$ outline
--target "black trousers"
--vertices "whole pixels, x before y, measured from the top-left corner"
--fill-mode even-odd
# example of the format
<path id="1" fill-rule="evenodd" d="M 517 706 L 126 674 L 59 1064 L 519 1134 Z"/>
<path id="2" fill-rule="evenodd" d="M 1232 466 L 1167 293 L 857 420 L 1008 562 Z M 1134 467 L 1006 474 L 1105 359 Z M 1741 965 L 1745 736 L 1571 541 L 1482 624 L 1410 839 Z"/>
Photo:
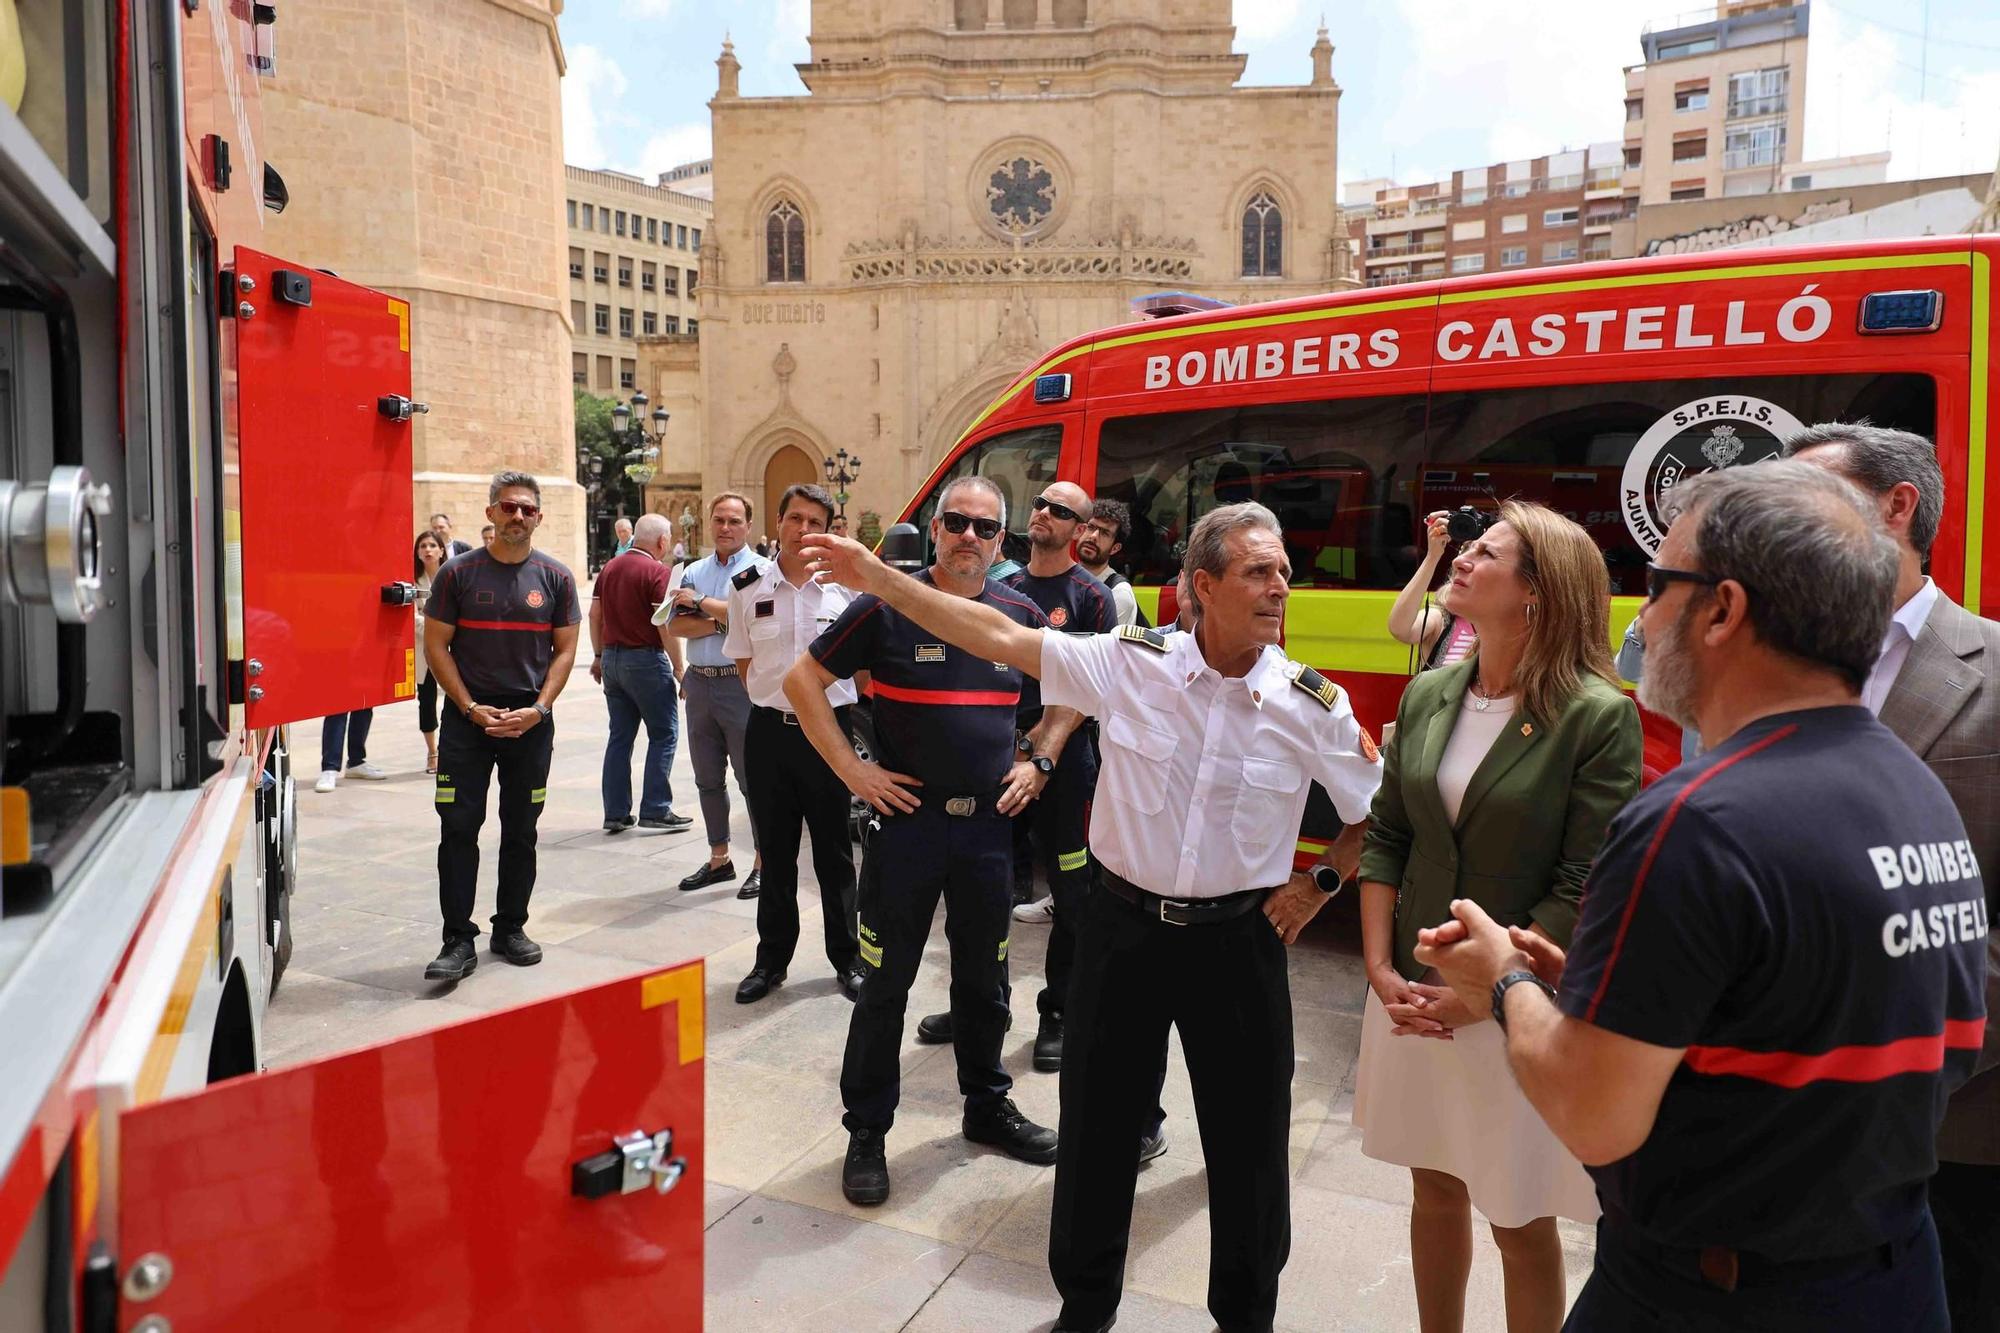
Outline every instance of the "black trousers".
<path id="1" fill-rule="evenodd" d="M 1687 1265 L 1669 1266 L 1655 1254 L 1621 1237 L 1619 1225 L 1605 1218 L 1599 1221 L 1594 1269 L 1563 1323 L 1564 1333 L 1885 1333 L 1946 1333 L 1949 1329 L 1936 1231 L 1927 1212 L 1914 1235 L 1853 1270 L 1794 1282 L 1772 1281 L 1725 1292 L 1702 1281 Z"/>
<path id="2" fill-rule="evenodd" d="M 827 958 L 837 974 L 852 966 L 856 955 L 855 878 L 848 821 L 850 798 L 845 786 L 815 750 L 799 725 L 778 710 L 753 706 L 746 730 L 747 794 L 758 847 L 763 855 L 762 887 L 757 906 L 757 967 L 784 970 L 790 965 L 799 939 L 798 864 L 802 827 L 810 832 L 813 862 L 818 883 Z M 847 724 L 847 709 L 834 710 L 844 735 Z"/>
<path id="3" fill-rule="evenodd" d="M 1076 951 L 1077 933 L 1093 874 L 1087 843 L 1089 815 L 1097 778 L 1096 758 L 1087 736 L 1073 736 L 1045 789 L 1022 817 L 1033 821 L 1033 839 L 1039 848 L 1055 909 L 1045 960 L 1046 983 L 1038 998 L 1038 1012 L 1044 1015 L 1063 1015 Z"/>
<path id="4" fill-rule="evenodd" d="M 1941 1162 L 1928 1187 L 1929 1201 L 1938 1233 L 1951 1326 L 1956 1333 L 2000 1333 L 2000 1165 Z"/>
<path id="5" fill-rule="evenodd" d="M 946 793 L 925 787 L 918 813 L 884 818 L 866 847 L 859 891 L 858 950 L 869 973 L 851 1019 L 840 1081 L 846 1129 L 889 1130 L 899 1101 L 902 1033 L 908 998 L 940 898 L 944 901 L 950 958 L 950 998 L 959 1086 L 970 1110 L 995 1103 L 1011 1092 L 1012 1081 L 1000 1061 L 1007 1012 L 1007 967 L 1012 849 L 1011 820 L 992 811 L 997 792 L 980 794 L 978 813 L 964 817 L 945 814 Z"/>
<path id="6" fill-rule="evenodd" d="M 494 930 L 519 930 L 525 923 L 536 873 L 536 827 L 544 805 L 553 744 L 553 721 L 543 721 L 516 738 L 494 739 L 452 707 L 444 712 L 439 742 L 439 767 L 434 798 L 441 825 L 438 867 L 444 942 L 475 937 L 481 932 L 472 920 L 479 864 L 479 834 L 485 820 L 488 794 L 496 769 L 499 776 L 499 812 L 501 828 L 495 912 L 491 919 Z M 525 707 L 524 703 L 495 706 Z"/>
<path id="7" fill-rule="evenodd" d="M 1162 922 L 1101 889 L 1087 896 L 1067 1014 L 1058 1149 L 1049 1252 L 1051 1274 L 1063 1300 L 1061 1325 L 1096 1328 L 1114 1314 L 1122 1289 L 1137 1171 L 1136 1144 L 1157 1100 L 1159 1065 L 1169 1024 L 1178 1029 L 1192 1084 L 1209 1187 L 1211 1250 L 1207 1307 L 1224 1333 L 1260 1333 L 1271 1328 L 1290 1241 L 1288 1143 L 1294 1058 L 1293 1025 L 1285 947 L 1260 909 L 1211 925 L 1184 926 Z"/>
<path id="8" fill-rule="evenodd" d="M 438 686 L 435 676 L 427 676 L 417 684 L 417 699 L 419 707 L 419 726 L 421 734 L 428 735 L 439 731 Z"/>

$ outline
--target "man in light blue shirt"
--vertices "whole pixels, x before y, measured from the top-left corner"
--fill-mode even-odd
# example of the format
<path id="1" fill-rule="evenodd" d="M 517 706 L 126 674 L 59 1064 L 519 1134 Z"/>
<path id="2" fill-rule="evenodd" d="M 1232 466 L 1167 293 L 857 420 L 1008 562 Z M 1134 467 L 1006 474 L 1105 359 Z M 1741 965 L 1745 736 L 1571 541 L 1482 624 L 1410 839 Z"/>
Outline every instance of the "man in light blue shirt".
<path id="1" fill-rule="evenodd" d="M 746 686 L 724 648 L 730 591 L 734 580 L 760 578 L 766 563 L 747 546 L 753 507 L 748 497 L 724 491 L 710 501 L 712 552 L 688 566 L 668 605 L 670 634 L 687 641 L 687 665 L 681 688 L 686 708 L 687 738 L 710 849 L 709 863 L 679 881 L 680 890 L 690 891 L 733 881 L 737 874 L 730 855 L 730 809 L 725 766 L 734 768 L 736 785 L 748 809 L 749 799 L 745 776 L 746 737 L 751 705 Z M 738 899 L 754 899 L 762 888 L 760 858 L 737 892 Z"/>

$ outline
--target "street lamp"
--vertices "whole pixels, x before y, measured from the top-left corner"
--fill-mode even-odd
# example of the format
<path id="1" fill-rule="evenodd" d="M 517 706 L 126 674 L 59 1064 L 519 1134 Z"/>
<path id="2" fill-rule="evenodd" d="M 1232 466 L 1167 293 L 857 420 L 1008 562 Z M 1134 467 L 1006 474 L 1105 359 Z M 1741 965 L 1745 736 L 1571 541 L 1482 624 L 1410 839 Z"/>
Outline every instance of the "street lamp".
<path id="1" fill-rule="evenodd" d="M 857 481 L 861 461 L 858 455 L 852 455 L 842 446 L 833 457 L 822 458 L 826 482 L 834 491 L 833 497 L 838 507 L 836 517 L 844 517 L 844 507 L 850 497 L 846 488 Z"/>

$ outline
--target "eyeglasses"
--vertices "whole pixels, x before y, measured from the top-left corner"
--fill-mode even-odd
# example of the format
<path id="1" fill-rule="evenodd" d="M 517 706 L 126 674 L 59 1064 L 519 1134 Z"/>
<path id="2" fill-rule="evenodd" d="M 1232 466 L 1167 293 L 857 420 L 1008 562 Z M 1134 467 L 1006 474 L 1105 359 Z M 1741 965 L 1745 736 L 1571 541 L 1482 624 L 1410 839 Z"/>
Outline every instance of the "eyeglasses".
<path id="1" fill-rule="evenodd" d="M 1038 512 L 1046 511 L 1059 520 L 1069 522 L 1079 521 L 1080 515 L 1074 510 L 1062 504 L 1050 500 L 1042 496 L 1037 496 L 1033 502 L 1033 509 Z"/>
<path id="2" fill-rule="evenodd" d="M 1646 568 L 1646 585 L 1649 602 L 1659 599 L 1673 582 L 1684 582 L 1713 587 L 1723 581 L 1721 577 L 1701 572 L 1676 569 L 1649 563 Z"/>
<path id="3" fill-rule="evenodd" d="M 991 540 L 999 535 L 1003 529 L 1000 521 L 992 518 L 976 518 L 954 511 L 944 511 L 939 517 L 946 531 L 954 535 L 962 535 L 970 527 L 980 540 Z"/>
<path id="4" fill-rule="evenodd" d="M 496 506 L 504 515 L 531 518 L 539 516 L 541 512 L 539 507 L 531 503 L 508 500 L 497 501 Z"/>

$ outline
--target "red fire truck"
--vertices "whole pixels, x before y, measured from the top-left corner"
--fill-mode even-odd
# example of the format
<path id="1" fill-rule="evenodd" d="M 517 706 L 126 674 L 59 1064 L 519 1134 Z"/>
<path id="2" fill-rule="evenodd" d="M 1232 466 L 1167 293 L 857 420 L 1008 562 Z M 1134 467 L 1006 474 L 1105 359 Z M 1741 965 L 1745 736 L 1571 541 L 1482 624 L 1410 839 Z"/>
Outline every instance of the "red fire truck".
<path id="1" fill-rule="evenodd" d="M 1386 630 L 1387 609 L 1418 563 L 1426 512 L 1520 496 L 1564 510 L 1598 537 L 1612 570 L 1614 646 L 1640 605 L 1644 564 L 1662 541 L 1661 498 L 1686 475 L 1765 459 L 1802 423 L 1865 418 L 1935 438 L 1949 496 L 1930 571 L 1943 591 L 1988 616 L 2000 614 L 2000 547 L 1982 542 L 1999 500 L 1986 487 L 1995 388 L 1988 379 L 1997 237 L 1958 237 L 1596 263 L 1550 272 L 1498 274 L 1195 313 L 1108 329 L 1057 347 L 982 412 L 902 515 L 923 526 L 945 481 L 973 472 L 993 478 L 1008 495 L 1010 522 L 1025 527 L 1028 500 L 1057 477 L 1130 505 L 1136 528 L 1123 556 L 1154 623 L 1169 619 L 1182 546 L 1193 523 L 1217 503 L 1260 499 L 1282 520 L 1296 581 L 1286 626 L 1288 651 L 1346 685 L 1365 724 L 1391 720 L 1412 663 Z M 1658 772 L 1679 757 L 1675 729 L 1648 717 L 1648 768 Z M 1317 855 L 1332 812 L 1316 792 L 1299 853 Z"/>
<path id="2" fill-rule="evenodd" d="M 699 965 L 663 970 L 309 1064 L 261 1073 L 264 1015 L 291 953 L 290 905 L 299 882 L 290 724 L 413 695 L 411 309 L 405 301 L 261 250 L 267 216 L 288 203 L 280 166 L 266 161 L 258 82 L 271 65 L 276 6 L 243 0 L 0 2 L 0 575 L 0 1330 L 385 1329 L 405 1327 L 694 1328 L 700 1326 L 702 985 Z"/>

